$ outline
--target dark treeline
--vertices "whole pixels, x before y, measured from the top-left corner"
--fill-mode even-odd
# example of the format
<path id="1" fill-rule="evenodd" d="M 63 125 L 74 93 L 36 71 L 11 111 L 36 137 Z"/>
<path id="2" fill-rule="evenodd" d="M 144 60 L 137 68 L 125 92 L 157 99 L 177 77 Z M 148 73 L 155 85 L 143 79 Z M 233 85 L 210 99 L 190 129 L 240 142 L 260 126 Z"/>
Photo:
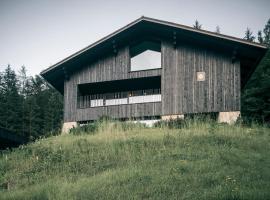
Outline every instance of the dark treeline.
<path id="1" fill-rule="evenodd" d="M 241 111 L 243 119 L 244 120 L 248 122 L 253 121 L 270 123 L 270 52 L 268 49 L 268 51 L 263 59 L 250 79 L 246 86 L 242 92 L 241 103 Z"/>
<path id="2" fill-rule="evenodd" d="M 260 63 L 245 87 L 242 92 L 241 104 L 241 108 L 242 116 L 245 121 L 250 121 L 265 122 L 270 123 L 270 51 L 268 51 Z M 258 42 L 267 46 L 270 47 L 270 18 L 264 27 L 263 31 L 258 31 L 257 38 Z M 253 34 L 251 30 L 247 28 L 244 38 L 248 40 L 253 42 L 256 38 Z"/>
<path id="3" fill-rule="evenodd" d="M 58 132 L 61 126 L 63 111 L 62 95 L 49 85 L 39 76 L 32 77 L 26 74 L 26 68 L 22 67 L 16 75 L 15 71 L 8 65 L 5 70 L 0 73 L 0 127 L 10 130 L 20 135 L 33 139 L 43 136 L 49 135 Z"/>

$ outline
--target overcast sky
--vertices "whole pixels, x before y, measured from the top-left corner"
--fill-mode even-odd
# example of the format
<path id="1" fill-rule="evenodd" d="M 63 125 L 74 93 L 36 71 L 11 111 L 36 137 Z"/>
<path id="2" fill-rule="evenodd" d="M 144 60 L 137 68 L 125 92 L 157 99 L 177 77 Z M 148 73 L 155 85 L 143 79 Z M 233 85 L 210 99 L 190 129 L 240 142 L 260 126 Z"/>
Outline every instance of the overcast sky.
<path id="1" fill-rule="evenodd" d="M 32 75 L 38 74 L 42 70 L 59 61 L 112 32 L 138 18 L 142 15 L 159 19 L 191 26 L 197 18 L 203 26 L 203 29 L 214 31 L 216 26 L 220 25 L 221 33 L 243 38 L 245 30 L 248 26 L 256 34 L 258 30 L 263 28 L 270 16 L 270 0 L 188 0 L 157 0 L 153 1 L 147 0 L 74 0 L 0 0 L 0 72 L 9 64 L 17 70 L 24 64 L 28 70 L 28 73 Z"/>

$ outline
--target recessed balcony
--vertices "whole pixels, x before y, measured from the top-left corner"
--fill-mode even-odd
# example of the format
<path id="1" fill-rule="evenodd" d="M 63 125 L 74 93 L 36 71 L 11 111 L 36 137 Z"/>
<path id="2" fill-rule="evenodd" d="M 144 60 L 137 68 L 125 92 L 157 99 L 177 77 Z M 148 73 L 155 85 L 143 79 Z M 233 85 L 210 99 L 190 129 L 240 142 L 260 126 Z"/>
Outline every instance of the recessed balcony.
<path id="1" fill-rule="evenodd" d="M 140 78 L 136 79 L 115 81 L 96 83 L 78 85 L 78 92 L 77 107 L 81 109 L 82 108 L 89 108 L 94 107 L 109 106 L 129 104 L 135 104 L 155 102 L 161 102 L 161 82 L 160 75 L 156 77 Z"/>

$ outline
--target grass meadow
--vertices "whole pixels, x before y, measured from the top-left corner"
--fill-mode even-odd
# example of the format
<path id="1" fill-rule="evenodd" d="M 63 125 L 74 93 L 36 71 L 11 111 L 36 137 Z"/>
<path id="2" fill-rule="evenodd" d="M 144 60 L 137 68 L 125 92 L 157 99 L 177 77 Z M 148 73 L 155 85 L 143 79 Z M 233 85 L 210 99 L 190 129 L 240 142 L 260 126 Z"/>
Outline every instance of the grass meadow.
<path id="1" fill-rule="evenodd" d="M 246 127 L 240 124 L 234 125 L 218 124 L 212 121 L 188 120 L 182 123 L 171 126 L 162 123 L 153 128 L 147 128 L 142 125 L 122 122 L 101 121 L 86 127 L 75 129 L 69 134 L 49 137 L 15 149 L 2 151 L 0 155 L 0 199 L 127 199 L 166 199 L 239 200 L 270 199 L 270 128 L 254 124 Z"/>

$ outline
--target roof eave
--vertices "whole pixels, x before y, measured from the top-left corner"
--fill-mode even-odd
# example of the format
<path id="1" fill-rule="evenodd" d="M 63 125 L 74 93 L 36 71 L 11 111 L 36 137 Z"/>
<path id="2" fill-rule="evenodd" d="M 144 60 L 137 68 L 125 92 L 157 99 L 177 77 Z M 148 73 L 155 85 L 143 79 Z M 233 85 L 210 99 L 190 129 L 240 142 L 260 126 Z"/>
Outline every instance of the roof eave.
<path id="1" fill-rule="evenodd" d="M 201 34 L 218 38 L 232 41 L 246 45 L 264 49 L 268 48 L 264 45 L 258 43 L 246 41 L 246 40 L 226 35 L 216 33 L 204 30 L 197 29 L 187 26 L 174 23 L 166 21 L 156 19 L 142 16 L 138 19 L 119 29 L 105 37 L 90 45 L 75 53 L 55 64 L 42 71 L 40 74 L 43 75 L 56 68 L 61 65 L 77 56 L 94 47 L 110 39 L 118 34 L 123 31 L 133 26 L 138 23 L 143 21 L 150 22 L 158 24 L 172 27 L 198 33 Z"/>

